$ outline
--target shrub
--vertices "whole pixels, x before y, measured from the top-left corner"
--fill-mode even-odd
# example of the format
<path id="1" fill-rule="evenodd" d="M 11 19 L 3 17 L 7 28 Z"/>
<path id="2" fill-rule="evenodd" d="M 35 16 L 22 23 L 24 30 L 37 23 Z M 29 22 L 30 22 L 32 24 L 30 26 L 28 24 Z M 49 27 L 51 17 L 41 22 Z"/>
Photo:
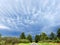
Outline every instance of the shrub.
<path id="1" fill-rule="evenodd" d="M 60 40 L 56 40 L 57 43 L 60 43 Z"/>
<path id="2" fill-rule="evenodd" d="M 3 41 L 0 41 L 0 45 L 5 45 L 5 41 L 1 40 Z"/>
<path id="3" fill-rule="evenodd" d="M 26 39 L 20 39 L 20 43 L 29 43 L 30 41 Z"/>
<path id="4" fill-rule="evenodd" d="M 43 41 L 39 41 L 39 43 L 46 42 L 52 42 L 52 40 L 41 40 Z"/>

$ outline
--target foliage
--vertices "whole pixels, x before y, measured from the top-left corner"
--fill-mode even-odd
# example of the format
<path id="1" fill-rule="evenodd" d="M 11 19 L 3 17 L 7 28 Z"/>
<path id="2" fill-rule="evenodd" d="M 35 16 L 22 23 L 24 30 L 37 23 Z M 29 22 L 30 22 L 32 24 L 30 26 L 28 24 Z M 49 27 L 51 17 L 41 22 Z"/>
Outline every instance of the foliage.
<path id="1" fill-rule="evenodd" d="M 47 40 L 48 38 L 48 37 L 43 31 L 40 36 L 40 40 Z"/>
<path id="2" fill-rule="evenodd" d="M 51 40 L 54 40 L 56 36 L 55 35 L 53 32 L 51 32 L 50 37 Z"/>
<path id="3" fill-rule="evenodd" d="M 20 39 L 20 43 L 29 43 L 30 41 L 26 39 Z"/>
<path id="4" fill-rule="evenodd" d="M 57 36 L 60 40 L 60 27 L 57 32 Z"/>
<path id="5" fill-rule="evenodd" d="M 25 34 L 23 31 L 20 36 L 20 39 L 26 39 Z"/>
<path id="6" fill-rule="evenodd" d="M 39 42 L 39 40 L 40 36 L 38 35 L 36 35 L 35 38 L 35 42 Z"/>
<path id="7" fill-rule="evenodd" d="M 60 27 L 57 32 L 57 34 L 54 34 L 52 31 L 51 34 L 49 36 L 45 33 L 43 32 L 39 35 L 35 35 L 35 36 L 34 40 L 31 38 L 33 38 L 31 34 L 30 36 L 30 34 L 26 37 L 24 32 L 22 32 L 19 38 L 13 37 L 2 37 L 1 33 L 0 36 L 0 45 L 3 44 L 1 45 L 9 44 L 7 45 L 11 44 L 14 45 L 16 43 L 30 43 L 34 41 L 36 42 L 42 43 L 43 42 L 51 42 L 56 43 L 60 43 Z"/>
<path id="8" fill-rule="evenodd" d="M 32 36 L 29 34 L 27 37 L 27 38 L 31 43 L 32 41 Z"/>

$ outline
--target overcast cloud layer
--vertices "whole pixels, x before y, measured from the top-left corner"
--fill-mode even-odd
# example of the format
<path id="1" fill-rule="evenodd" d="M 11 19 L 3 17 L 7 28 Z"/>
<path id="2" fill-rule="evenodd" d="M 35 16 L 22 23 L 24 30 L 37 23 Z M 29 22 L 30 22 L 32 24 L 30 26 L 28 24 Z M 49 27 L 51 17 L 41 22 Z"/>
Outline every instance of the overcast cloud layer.
<path id="1" fill-rule="evenodd" d="M 32 35 L 36 34 L 40 34 L 40 32 L 47 32 L 48 34 L 53 31 L 56 32 L 54 28 L 58 27 L 56 28 L 60 27 L 60 0 L 0 0 L 0 26 L 1 32 L 0 30 L 1 33 L 5 31 L 5 33 L 7 36 L 6 32 L 9 31 L 10 32 L 9 35 L 11 34 L 12 35 L 16 35 L 16 36 L 20 33 L 18 32 L 23 32 L 23 30 L 26 34 L 31 33 Z"/>

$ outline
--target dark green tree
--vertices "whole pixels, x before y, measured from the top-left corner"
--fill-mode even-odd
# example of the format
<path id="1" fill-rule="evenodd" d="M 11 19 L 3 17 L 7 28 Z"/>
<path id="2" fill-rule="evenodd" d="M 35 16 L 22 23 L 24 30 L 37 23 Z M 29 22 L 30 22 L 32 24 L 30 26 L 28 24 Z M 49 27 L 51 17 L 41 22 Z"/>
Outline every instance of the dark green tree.
<path id="1" fill-rule="evenodd" d="M 55 35 L 53 32 L 51 32 L 50 37 L 51 40 L 54 40 L 56 36 Z"/>
<path id="2" fill-rule="evenodd" d="M 60 40 L 60 27 L 57 32 L 57 36 Z"/>
<path id="3" fill-rule="evenodd" d="M 0 42 L 2 40 L 1 33 L 0 35 Z"/>
<path id="4" fill-rule="evenodd" d="M 23 31 L 20 36 L 20 39 L 26 39 L 25 33 Z"/>
<path id="5" fill-rule="evenodd" d="M 40 35 L 40 40 L 48 40 L 48 38 L 47 33 L 46 35 L 43 31 Z"/>
<path id="6" fill-rule="evenodd" d="M 35 41 L 36 43 L 40 41 L 39 38 L 40 40 L 40 35 L 36 35 L 35 37 Z"/>
<path id="7" fill-rule="evenodd" d="M 27 37 L 27 38 L 31 43 L 32 41 L 32 36 L 29 34 Z"/>

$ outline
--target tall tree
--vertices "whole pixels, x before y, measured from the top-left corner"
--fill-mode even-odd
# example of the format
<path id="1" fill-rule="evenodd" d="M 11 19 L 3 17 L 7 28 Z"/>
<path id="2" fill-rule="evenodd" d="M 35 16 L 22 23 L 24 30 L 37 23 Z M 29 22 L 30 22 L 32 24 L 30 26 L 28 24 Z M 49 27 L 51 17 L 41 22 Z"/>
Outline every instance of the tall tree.
<path id="1" fill-rule="evenodd" d="M 35 42 L 39 42 L 40 40 L 39 41 L 40 37 L 41 36 L 37 35 L 35 37 Z"/>
<path id="2" fill-rule="evenodd" d="M 43 31 L 40 36 L 40 40 L 47 40 L 48 38 L 47 33 L 46 35 Z"/>
<path id="3" fill-rule="evenodd" d="M 57 32 L 57 36 L 60 40 L 60 27 Z"/>
<path id="4" fill-rule="evenodd" d="M 52 32 L 51 31 L 50 38 L 52 40 L 56 39 L 55 38 L 55 34 Z"/>
<path id="5" fill-rule="evenodd" d="M 20 36 L 20 39 L 26 39 L 25 33 L 23 31 Z"/>
<path id="6" fill-rule="evenodd" d="M 0 33 L 0 35 L 0 42 L 2 38 L 1 35 Z"/>
<path id="7" fill-rule="evenodd" d="M 29 34 L 27 37 L 27 38 L 31 43 L 32 41 L 32 36 Z"/>

